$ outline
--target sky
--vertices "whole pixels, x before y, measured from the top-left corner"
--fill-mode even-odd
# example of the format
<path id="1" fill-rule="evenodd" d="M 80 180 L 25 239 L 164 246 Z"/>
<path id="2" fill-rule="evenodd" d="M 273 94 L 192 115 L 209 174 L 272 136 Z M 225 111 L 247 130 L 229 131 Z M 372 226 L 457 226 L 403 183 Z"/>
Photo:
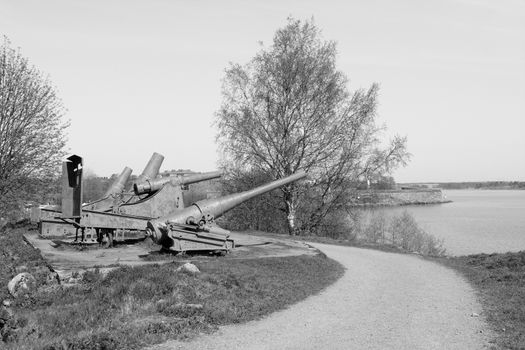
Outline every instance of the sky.
<path id="1" fill-rule="evenodd" d="M 229 62 L 245 64 L 260 50 L 260 41 L 268 48 L 276 30 L 286 25 L 289 16 L 299 19 L 313 18 L 325 39 L 338 42 L 337 67 L 348 76 L 350 91 L 380 83 L 378 122 L 386 126 L 385 141 L 394 135 L 407 136 L 411 160 L 408 165 L 392 174 L 398 182 L 441 182 L 452 181 L 525 180 L 525 0 L 462 0 L 278 1 L 156 1 L 0 0 L 0 35 L 5 35 L 33 65 L 49 76 L 67 110 L 66 117 L 72 123 L 68 130 L 68 152 L 83 156 L 85 167 L 102 177 L 118 173 L 127 165 L 140 175 L 152 152 L 165 155 L 162 169 L 187 169 L 209 171 L 216 169 L 219 157 L 213 120 L 221 102 L 221 82 Z"/>

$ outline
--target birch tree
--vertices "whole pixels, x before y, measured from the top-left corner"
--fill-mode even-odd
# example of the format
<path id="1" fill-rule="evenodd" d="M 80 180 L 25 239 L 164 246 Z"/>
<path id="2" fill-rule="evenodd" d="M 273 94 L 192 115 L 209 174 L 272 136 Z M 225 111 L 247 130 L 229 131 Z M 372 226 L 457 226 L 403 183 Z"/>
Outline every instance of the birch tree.
<path id="1" fill-rule="evenodd" d="M 309 175 L 308 181 L 286 185 L 281 188 L 282 209 L 286 216 L 289 234 L 294 234 L 303 229 L 314 230 L 332 213 L 347 206 L 353 183 L 360 179 L 390 172 L 407 161 L 406 138 L 395 136 L 386 147 L 380 148 L 380 133 L 383 129 L 375 123 L 378 91 L 378 85 L 374 84 L 367 89 L 349 91 L 347 76 L 336 68 L 336 42 L 324 40 L 314 22 L 289 19 L 287 25 L 276 32 L 271 45 L 260 50 L 246 65 L 232 64 L 227 68 L 223 83 L 222 104 L 217 114 L 218 139 L 227 167 L 236 167 L 265 172 L 271 178 L 285 177 L 303 168 Z"/>

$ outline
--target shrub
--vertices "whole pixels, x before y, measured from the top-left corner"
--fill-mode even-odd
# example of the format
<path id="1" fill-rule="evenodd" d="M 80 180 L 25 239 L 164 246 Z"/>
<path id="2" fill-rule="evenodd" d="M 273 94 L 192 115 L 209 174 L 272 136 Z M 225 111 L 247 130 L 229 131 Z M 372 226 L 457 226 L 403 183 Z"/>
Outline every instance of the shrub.
<path id="1" fill-rule="evenodd" d="M 389 217 L 382 211 L 372 213 L 368 221 L 361 225 L 359 237 L 363 241 L 367 243 L 379 243 L 384 244 L 389 243 L 404 250 L 430 256 L 441 256 L 445 255 L 444 241 L 433 236 L 422 229 L 411 214 L 405 210 L 400 215 Z"/>
<path id="2" fill-rule="evenodd" d="M 367 225 L 363 229 L 363 236 L 366 242 L 371 243 L 385 243 L 386 239 L 386 235 L 388 226 L 388 219 L 383 212 L 374 212 L 371 217 Z"/>

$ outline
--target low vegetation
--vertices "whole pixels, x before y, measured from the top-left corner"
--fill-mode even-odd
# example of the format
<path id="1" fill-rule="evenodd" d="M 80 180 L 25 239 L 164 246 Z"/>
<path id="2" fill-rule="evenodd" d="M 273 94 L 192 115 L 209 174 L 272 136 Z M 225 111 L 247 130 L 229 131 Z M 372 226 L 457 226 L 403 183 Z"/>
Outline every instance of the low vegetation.
<path id="1" fill-rule="evenodd" d="M 444 241 L 433 236 L 422 229 L 411 214 L 406 210 L 398 215 L 388 216 L 381 212 L 374 213 L 368 218 L 364 218 L 361 212 L 355 212 L 344 219 L 344 223 L 336 222 L 335 226 L 347 228 L 345 232 L 339 232 L 334 230 L 334 234 L 327 236 L 317 236 L 307 235 L 300 237 L 303 239 L 323 243 L 344 245 L 375 249 L 392 252 L 408 253 L 415 253 L 427 256 L 437 257 L 445 255 Z"/>
<path id="2" fill-rule="evenodd" d="M 1 255 L 0 298 L 10 301 L 14 316 L 2 327 L 0 347 L 15 349 L 134 349 L 169 339 L 187 339 L 201 332 L 211 332 L 219 325 L 244 322 L 272 313 L 318 292 L 342 276 L 343 267 L 322 255 L 246 260 L 211 258 L 195 262 L 201 273 L 195 274 L 176 270 L 181 262 L 171 262 L 166 264 L 136 267 L 123 267 L 104 275 L 96 271 L 84 274 L 78 284 L 67 288 L 44 277 L 50 273 L 38 253 L 21 240 L 22 229 L 12 229 L 0 233 Z M 38 275 L 39 289 L 30 294 L 13 298 L 8 295 L 5 287 L 10 279 L 21 269 Z"/>
<path id="3" fill-rule="evenodd" d="M 513 349 L 525 349 L 525 251 L 515 253 L 493 254 L 480 254 L 442 259 L 438 259 L 440 262 L 461 272 L 477 290 L 484 309 L 484 315 L 497 335 L 494 343 L 498 348 Z"/>
<path id="4" fill-rule="evenodd" d="M 378 244 L 382 244 L 386 243 L 400 248 L 405 251 L 418 253 L 428 256 L 441 256 L 445 255 L 444 241 L 433 236 L 422 229 L 411 214 L 405 210 L 400 215 L 389 217 L 382 212 L 374 213 L 358 235 L 358 238 L 368 243 Z"/>
<path id="5" fill-rule="evenodd" d="M 0 303 L 4 300 L 9 299 L 10 296 L 6 287 L 9 280 L 15 275 L 20 272 L 30 272 L 35 278 L 39 285 L 53 284 L 57 280 L 47 280 L 50 275 L 50 270 L 45 261 L 41 256 L 38 251 L 28 244 L 23 240 L 19 230 L 15 225 L 8 224 L 5 228 L 0 228 Z"/>

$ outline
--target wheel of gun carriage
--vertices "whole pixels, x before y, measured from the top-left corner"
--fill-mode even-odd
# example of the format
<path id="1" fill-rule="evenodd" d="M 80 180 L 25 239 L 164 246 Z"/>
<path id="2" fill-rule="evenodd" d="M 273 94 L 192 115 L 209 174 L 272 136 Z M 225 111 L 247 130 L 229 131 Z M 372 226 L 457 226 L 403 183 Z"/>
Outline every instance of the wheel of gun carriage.
<path id="1" fill-rule="evenodd" d="M 100 228 L 102 229 L 97 229 L 97 240 L 99 244 L 103 244 L 105 248 L 109 248 L 113 247 L 114 235 L 114 230 L 105 228 Z M 104 239 L 104 235 L 105 237 L 105 242 Z"/>
<path id="2" fill-rule="evenodd" d="M 114 235 L 114 231 L 110 229 L 106 231 L 106 239 L 107 239 L 106 243 L 105 248 L 111 248 L 113 247 Z"/>
<path id="3" fill-rule="evenodd" d="M 103 234 L 101 230 L 102 229 L 97 228 L 95 229 L 96 233 L 96 239 L 99 244 L 102 244 L 103 242 Z"/>

